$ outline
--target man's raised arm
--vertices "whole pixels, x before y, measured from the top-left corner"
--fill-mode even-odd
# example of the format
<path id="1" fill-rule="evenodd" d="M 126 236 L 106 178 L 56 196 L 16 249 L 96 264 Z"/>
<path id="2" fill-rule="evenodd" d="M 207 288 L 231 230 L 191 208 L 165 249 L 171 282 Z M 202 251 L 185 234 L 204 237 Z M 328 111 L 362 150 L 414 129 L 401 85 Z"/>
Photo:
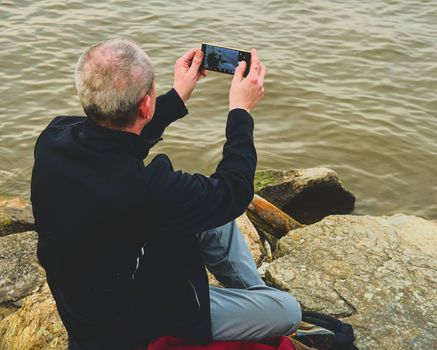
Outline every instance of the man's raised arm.
<path id="1" fill-rule="evenodd" d="M 255 50 L 253 50 L 251 69 L 247 78 L 242 78 L 247 64 L 243 61 L 236 70 L 230 91 L 229 106 L 230 110 L 226 127 L 226 136 L 227 140 L 223 148 L 223 156 L 214 173 L 209 177 L 199 174 L 193 175 L 173 170 L 167 156 L 161 155 L 156 156 L 148 168 L 153 171 L 148 173 L 155 185 L 149 194 L 152 205 L 151 212 L 156 224 L 156 234 L 164 235 L 181 234 L 193 234 L 222 225 L 241 215 L 247 207 L 253 196 L 253 183 L 256 166 L 256 152 L 253 140 L 253 130 L 254 124 L 249 112 L 261 99 L 264 93 L 263 80 L 267 69 L 260 63 Z"/>
<path id="2" fill-rule="evenodd" d="M 161 137 L 166 127 L 176 120 L 185 116 L 188 112 L 183 101 L 178 94 L 173 88 L 166 93 L 158 97 L 156 101 L 155 113 L 151 121 L 145 125 L 141 132 L 140 136 L 148 143 L 152 143 Z"/>
<path id="3" fill-rule="evenodd" d="M 184 105 L 189 99 L 201 76 L 206 76 L 206 71 L 199 72 L 199 68 L 202 61 L 203 55 L 202 51 L 198 49 L 191 49 L 176 61 L 174 72 L 174 81 L 173 88 L 165 94 L 158 97 L 154 115 L 151 121 L 145 126 L 141 132 L 141 136 L 145 141 L 152 142 L 160 138 L 166 127 L 174 121 L 183 117 L 189 112 Z"/>

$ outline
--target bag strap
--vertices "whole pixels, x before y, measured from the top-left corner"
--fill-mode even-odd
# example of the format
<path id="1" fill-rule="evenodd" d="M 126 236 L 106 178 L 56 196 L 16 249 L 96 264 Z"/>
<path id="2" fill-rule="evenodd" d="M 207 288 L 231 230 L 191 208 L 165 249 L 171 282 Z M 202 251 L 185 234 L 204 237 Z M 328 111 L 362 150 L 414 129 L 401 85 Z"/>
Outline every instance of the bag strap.
<path id="1" fill-rule="evenodd" d="M 354 344 L 355 338 L 353 330 L 352 325 L 343 322 L 332 316 L 316 312 L 310 311 L 302 311 L 302 321 L 310 323 L 322 327 L 331 331 L 334 333 L 333 341 L 334 343 L 332 348 L 338 350 L 359 350 Z"/>

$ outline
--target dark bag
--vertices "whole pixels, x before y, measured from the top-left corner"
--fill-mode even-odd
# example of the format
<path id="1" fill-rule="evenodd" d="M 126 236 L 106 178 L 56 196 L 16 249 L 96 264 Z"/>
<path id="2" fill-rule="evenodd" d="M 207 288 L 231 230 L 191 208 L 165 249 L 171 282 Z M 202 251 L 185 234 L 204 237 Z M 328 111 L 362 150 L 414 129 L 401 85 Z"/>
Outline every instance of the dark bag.
<path id="1" fill-rule="evenodd" d="M 329 315 L 308 311 L 302 311 L 302 321 L 318 326 L 331 331 L 334 335 L 312 334 L 300 334 L 298 330 L 295 339 L 303 343 L 308 346 L 323 350 L 359 350 L 354 344 L 355 338 L 352 326 L 339 320 L 336 318 Z"/>

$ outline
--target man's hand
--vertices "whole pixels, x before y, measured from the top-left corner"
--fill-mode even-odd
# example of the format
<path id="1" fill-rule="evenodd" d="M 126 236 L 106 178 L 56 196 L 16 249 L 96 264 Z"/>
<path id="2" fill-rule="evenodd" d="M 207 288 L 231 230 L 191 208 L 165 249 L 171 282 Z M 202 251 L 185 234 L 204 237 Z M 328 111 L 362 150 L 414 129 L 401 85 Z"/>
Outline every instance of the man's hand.
<path id="1" fill-rule="evenodd" d="M 262 98 L 264 95 L 264 77 L 266 73 L 266 67 L 260 62 L 255 49 L 251 49 L 251 65 L 249 73 L 246 78 L 242 77 L 246 69 L 246 61 L 241 61 L 235 71 L 229 95 L 229 110 L 237 108 L 245 109 L 246 111 L 250 112 Z"/>
<path id="2" fill-rule="evenodd" d="M 191 49 L 185 54 L 176 61 L 175 65 L 174 78 L 174 82 L 173 87 L 184 102 L 187 102 L 196 86 L 197 82 L 200 78 L 200 76 L 206 76 L 206 70 L 204 69 L 199 73 L 199 68 L 201 64 L 203 57 L 203 52 L 199 49 Z"/>

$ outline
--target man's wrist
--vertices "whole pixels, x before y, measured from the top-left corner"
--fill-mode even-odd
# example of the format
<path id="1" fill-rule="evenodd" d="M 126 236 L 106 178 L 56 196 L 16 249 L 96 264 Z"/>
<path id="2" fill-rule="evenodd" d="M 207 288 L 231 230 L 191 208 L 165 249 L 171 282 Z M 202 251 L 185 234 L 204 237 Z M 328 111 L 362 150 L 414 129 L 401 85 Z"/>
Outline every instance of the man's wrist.
<path id="1" fill-rule="evenodd" d="M 189 98 L 181 92 L 181 89 L 177 88 L 179 87 L 173 86 L 173 88 L 176 92 L 177 94 L 184 104 L 188 101 Z"/>
<path id="2" fill-rule="evenodd" d="M 229 112 L 234 111 L 232 110 L 240 109 L 246 111 L 247 113 L 251 113 L 250 112 L 249 108 L 248 108 L 244 106 L 230 106 L 229 108 Z"/>
<path id="3" fill-rule="evenodd" d="M 235 108 L 231 110 L 230 110 L 228 114 L 227 128 L 231 127 L 231 128 L 236 126 L 238 125 L 242 127 L 246 124 L 250 126 L 253 130 L 254 126 L 254 121 L 251 115 L 246 109 L 239 108 Z"/>
<path id="4" fill-rule="evenodd" d="M 184 102 L 174 88 L 172 88 L 165 94 L 158 97 L 160 101 L 160 109 L 166 112 L 164 114 L 168 114 L 170 119 L 173 121 L 177 119 L 181 118 L 187 114 L 188 114 L 188 110 Z"/>

